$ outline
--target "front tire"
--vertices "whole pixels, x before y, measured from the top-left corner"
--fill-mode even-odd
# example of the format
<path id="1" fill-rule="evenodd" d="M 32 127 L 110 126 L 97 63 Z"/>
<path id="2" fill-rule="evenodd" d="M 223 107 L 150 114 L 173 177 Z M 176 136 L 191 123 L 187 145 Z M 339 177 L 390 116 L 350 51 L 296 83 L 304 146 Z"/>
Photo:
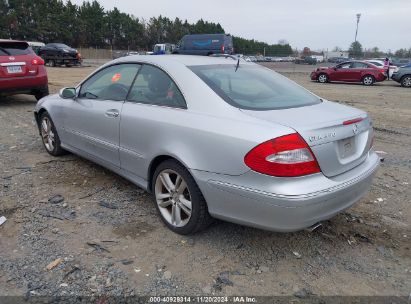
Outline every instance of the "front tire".
<path id="1" fill-rule="evenodd" d="M 406 75 L 402 77 L 401 80 L 401 86 L 406 87 L 411 87 L 411 75 Z"/>
<path id="2" fill-rule="evenodd" d="M 208 212 L 207 204 L 203 196 L 194 179 L 188 171 L 188 170 L 175 160 L 166 160 L 157 167 L 153 176 L 152 182 L 155 199 L 155 205 L 162 220 L 169 229 L 176 233 L 183 235 L 192 234 L 207 228 L 211 224 L 212 219 Z"/>
<path id="3" fill-rule="evenodd" d="M 375 78 L 371 75 L 367 75 L 363 77 L 362 81 L 363 85 L 370 86 L 374 84 L 375 82 Z"/>
<path id="4" fill-rule="evenodd" d="M 47 112 L 43 112 L 39 119 L 39 125 L 40 133 L 44 147 L 49 154 L 55 156 L 59 156 L 65 154 L 65 150 L 61 146 L 60 138 L 59 137 L 54 124 L 50 116 Z"/>
<path id="5" fill-rule="evenodd" d="M 329 82 L 329 78 L 328 75 L 327 75 L 323 73 L 319 74 L 319 75 L 317 79 L 319 83 L 325 83 Z"/>

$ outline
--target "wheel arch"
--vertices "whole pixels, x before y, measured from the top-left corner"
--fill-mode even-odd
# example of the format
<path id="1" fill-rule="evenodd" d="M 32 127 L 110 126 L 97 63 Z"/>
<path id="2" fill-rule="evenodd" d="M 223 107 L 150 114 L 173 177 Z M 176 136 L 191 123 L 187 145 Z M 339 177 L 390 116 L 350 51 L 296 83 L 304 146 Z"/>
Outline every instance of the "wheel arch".
<path id="1" fill-rule="evenodd" d="M 167 160 L 173 160 L 177 162 L 188 170 L 189 169 L 186 164 L 176 157 L 169 154 L 161 154 L 153 158 L 149 165 L 147 175 L 147 191 L 151 193 L 152 193 L 152 188 L 153 184 L 152 182 L 153 176 L 157 167 L 163 162 Z"/>

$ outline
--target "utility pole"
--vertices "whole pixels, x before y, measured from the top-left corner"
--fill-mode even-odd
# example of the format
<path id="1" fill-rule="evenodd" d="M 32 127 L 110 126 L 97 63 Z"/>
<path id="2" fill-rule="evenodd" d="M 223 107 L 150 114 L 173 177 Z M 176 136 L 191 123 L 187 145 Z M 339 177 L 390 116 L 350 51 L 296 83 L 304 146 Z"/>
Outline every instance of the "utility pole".
<path id="1" fill-rule="evenodd" d="M 355 42 L 357 42 L 358 27 L 361 15 L 362 14 L 358 13 L 356 14 L 357 20 L 356 29 L 355 38 Z"/>

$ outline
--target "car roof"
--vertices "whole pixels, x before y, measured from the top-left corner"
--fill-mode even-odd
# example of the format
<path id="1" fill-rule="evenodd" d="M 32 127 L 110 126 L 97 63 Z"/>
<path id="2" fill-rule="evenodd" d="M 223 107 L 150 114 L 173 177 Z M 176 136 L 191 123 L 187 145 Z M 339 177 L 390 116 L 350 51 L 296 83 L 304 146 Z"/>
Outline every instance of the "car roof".
<path id="1" fill-rule="evenodd" d="M 2 39 L 0 39 L 0 44 L 1 42 L 12 43 L 26 43 L 28 44 L 26 41 L 18 40 Z"/>
<path id="2" fill-rule="evenodd" d="M 214 57 L 194 55 L 133 55 L 131 56 L 124 57 L 114 60 L 117 62 L 142 62 L 155 64 L 162 65 L 166 65 L 169 63 L 178 63 L 186 66 L 207 65 L 225 65 L 223 64 L 231 65 L 235 63 L 232 59 L 227 61 L 227 58 L 221 57 Z M 245 61 L 241 61 L 241 65 L 254 65 L 254 63 L 249 63 Z"/>

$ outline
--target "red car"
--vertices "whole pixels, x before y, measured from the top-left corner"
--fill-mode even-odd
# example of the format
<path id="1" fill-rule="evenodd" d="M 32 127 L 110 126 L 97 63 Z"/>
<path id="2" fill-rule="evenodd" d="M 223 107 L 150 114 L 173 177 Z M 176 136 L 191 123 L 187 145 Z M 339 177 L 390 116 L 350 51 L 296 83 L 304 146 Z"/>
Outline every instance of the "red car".
<path id="1" fill-rule="evenodd" d="M 0 95 L 23 94 L 27 94 L 34 95 L 38 100 L 49 94 L 47 73 L 44 64 L 44 60 L 35 54 L 26 41 L 0 40 Z"/>
<path id="2" fill-rule="evenodd" d="M 345 62 L 332 67 L 326 67 L 318 68 L 311 73 L 311 80 L 315 80 L 321 83 L 332 82 L 359 82 L 365 85 L 372 85 L 376 82 L 380 82 L 386 79 L 386 71 L 382 68 L 380 68 L 370 63 L 363 61 L 351 61 L 349 62 Z"/>

